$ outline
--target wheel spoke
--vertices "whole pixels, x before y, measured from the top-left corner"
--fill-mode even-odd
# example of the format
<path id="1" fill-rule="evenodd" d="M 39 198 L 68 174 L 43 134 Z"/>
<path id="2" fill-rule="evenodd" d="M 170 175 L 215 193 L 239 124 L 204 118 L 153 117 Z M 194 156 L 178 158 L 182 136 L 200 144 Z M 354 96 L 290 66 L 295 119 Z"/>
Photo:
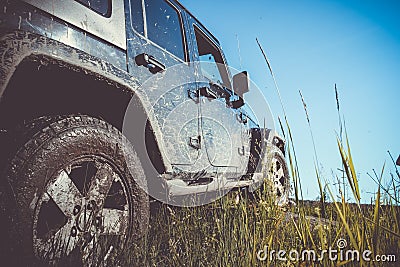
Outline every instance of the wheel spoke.
<path id="1" fill-rule="evenodd" d="M 88 197 L 92 200 L 94 200 L 97 204 L 97 205 L 101 206 L 106 198 L 111 186 L 114 179 L 119 179 L 118 175 L 114 172 L 108 164 L 103 164 L 100 168 L 99 167 L 95 176 L 92 181 L 88 194 Z"/>
<path id="2" fill-rule="evenodd" d="M 276 172 L 275 174 L 279 176 L 277 177 L 281 177 L 284 176 L 284 169 L 283 168 L 279 168 Z"/>
<path id="3" fill-rule="evenodd" d="M 108 266 L 107 262 L 110 254 L 114 252 L 114 246 L 108 240 L 104 238 L 106 236 L 100 236 L 94 235 L 89 242 L 85 243 L 83 247 L 82 254 L 82 260 L 85 266 Z"/>
<path id="4" fill-rule="evenodd" d="M 115 209 L 103 209 L 102 213 L 103 215 L 103 219 L 104 233 L 107 235 L 121 235 L 125 234 L 126 229 L 127 229 L 129 217 L 128 211 L 123 211 Z"/>
<path id="5" fill-rule="evenodd" d="M 67 256 L 75 249 L 79 242 L 79 236 L 72 237 L 71 233 L 74 223 L 70 222 L 66 224 L 55 233 L 50 236 L 47 240 L 43 240 L 39 239 L 37 241 L 37 249 L 41 255 L 45 258 L 50 259 L 60 258 L 64 256 Z"/>
<path id="6" fill-rule="evenodd" d="M 63 170 L 52 184 L 48 187 L 47 192 L 49 195 L 64 214 L 68 217 L 72 216 L 75 205 L 80 202 L 83 197 L 73 182 L 68 175 L 66 171 Z"/>
<path id="7" fill-rule="evenodd" d="M 273 157 L 271 160 L 269 171 L 269 175 L 268 176 L 272 184 L 271 192 L 276 195 L 278 199 L 286 193 L 286 186 L 285 169 L 284 164 L 282 164 L 279 158 Z"/>
<path id="8" fill-rule="evenodd" d="M 276 181 L 280 184 L 281 184 L 280 180 L 283 176 L 284 178 L 284 173 L 282 169 L 280 170 L 279 171 L 274 173 L 274 177 L 273 177 L 275 181 Z"/>

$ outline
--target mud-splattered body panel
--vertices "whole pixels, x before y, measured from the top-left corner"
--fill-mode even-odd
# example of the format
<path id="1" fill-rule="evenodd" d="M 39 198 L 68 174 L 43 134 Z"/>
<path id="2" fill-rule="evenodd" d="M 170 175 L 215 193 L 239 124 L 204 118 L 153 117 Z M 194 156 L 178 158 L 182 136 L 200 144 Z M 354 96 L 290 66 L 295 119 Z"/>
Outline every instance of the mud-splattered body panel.
<path id="1" fill-rule="evenodd" d="M 248 121 L 240 118 L 246 115 L 244 110 L 232 107 L 230 99 L 236 95 L 228 87 L 232 79 L 227 69 L 220 75 L 224 81 L 220 86 L 215 87 L 210 79 L 205 76 L 199 63 L 202 51 L 199 34 L 221 55 L 218 63 L 227 64 L 217 40 L 185 9 L 176 1 L 119 0 L 107 1 L 45 0 L 47 1 L 27 0 L 25 1 L 0 1 L 1 15 L 0 29 L 2 34 L 0 42 L 1 61 L 0 74 L 0 118 L 1 128 L 8 129 L 13 123 L 13 119 L 6 115 L 10 107 L 2 108 L 2 102 L 7 102 L 7 89 L 10 80 L 20 63 L 28 60 L 36 62 L 39 69 L 51 64 L 88 75 L 88 79 L 100 80 L 126 95 L 120 106 L 115 104 L 105 107 L 107 99 L 101 101 L 102 105 L 87 103 L 86 106 L 94 106 L 89 111 L 102 117 L 109 116 L 122 131 L 127 130 L 123 123 L 128 121 L 129 128 L 135 125 L 135 117 L 125 113 L 133 99 L 139 108 L 145 115 L 154 135 L 154 140 L 164 167 L 163 171 L 171 177 L 180 177 L 192 181 L 204 177 L 223 177 L 227 179 L 240 180 L 247 172 L 250 155 L 251 129 L 259 125 L 249 126 Z M 30 116 L 46 115 L 46 107 L 41 105 L 40 112 L 29 111 Z M 96 88 L 83 86 L 70 90 L 96 92 Z M 85 110 L 73 109 L 74 103 L 69 103 L 70 108 L 62 109 L 85 114 Z M 18 120 L 26 120 L 26 112 L 21 112 Z M 95 100 L 102 96 L 91 93 L 89 98 Z M 96 9 L 95 2 L 108 2 Z M 34 110 L 35 104 L 24 104 Z M 49 113 L 57 113 L 54 107 Z"/>

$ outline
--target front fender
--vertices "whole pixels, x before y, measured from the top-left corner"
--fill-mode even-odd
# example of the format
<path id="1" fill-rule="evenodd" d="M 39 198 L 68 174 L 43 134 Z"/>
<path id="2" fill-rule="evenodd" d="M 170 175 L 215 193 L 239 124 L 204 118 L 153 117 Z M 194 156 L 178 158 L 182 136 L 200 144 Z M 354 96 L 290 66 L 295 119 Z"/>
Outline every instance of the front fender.
<path id="1" fill-rule="evenodd" d="M 145 92 L 141 91 L 141 86 L 138 80 L 130 75 L 126 72 L 107 62 L 84 52 L 49 38 L 33 33 L 22 31 L 15 31 L 4 34 L 0 39 L 0 61 L 0 107 L 4 106 L 6 91 L 10 89 L 8 86 L 13 75 L 21 63 L 27 61 L 37 62 L 39 67 L 41 66 L 45 67 L 50 64 L 69 71 L 84 73 L 90 79 L 102 80 L 111 86 L 111 90 L 121 90 L 129 94 L 137 100 L 137 105 L 141 107 L 149 122 L 153 131 L 162 159 L 166 158 L 163 148 L 163 138 L 150 102 Z M 5 124 L 10 118 L 6 120 L 7 112 L 0 112 L 0 123 Z M 165 166 L 167 169 L 171 166 Z M 17 97 L 23 97 L 23 95 Z"/>

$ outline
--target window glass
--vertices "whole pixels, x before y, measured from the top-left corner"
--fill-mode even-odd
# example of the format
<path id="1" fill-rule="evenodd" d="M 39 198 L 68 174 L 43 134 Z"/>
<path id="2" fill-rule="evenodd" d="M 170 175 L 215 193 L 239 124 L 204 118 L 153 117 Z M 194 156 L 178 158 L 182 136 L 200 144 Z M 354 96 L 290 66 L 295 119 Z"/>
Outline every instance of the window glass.
<path id="1" fill-rule="evenodd" d="M 111 0 L 75 0 L 86 6 L 105 17 L 110 17 L 111 13 Z"/>
<path id="2" fill-rule="evenodd" d="M 226 68 L 223 59 L 222 55 L 220 51 L 213 43 L 209 38 L 196 27 L 195 28 L 195 33 L 199 55 L 200 65 L 202 73 L 206 78 L 216 83 L 218 83 L 230 89 L 230 84 Z"/>
<path id="3" fill-rule="evenodd" d="M 183 38 L 180 16 L 177 10 L 167 2 L 163 0 L 145 0 L 145 5 L 147 25 L 147 37 L 152 41 L 173 54 L 179 58 L 185 61 L 185 55 L 184 51 Z"/>
<path id="4" fill-rule="evenodd" d="M 220 73 L 218 69 L 217 63 L 213 54 L 209 53 L 205 53 L 207 54 L 199 55 L 199 57 L 202 74 L 207 78 L 212 81 L 216 82 L 220 84 L 224 84 Z"/>
<path id="5" fill-rule="evenodd" d="M 135 30 L 142 35 L 144 35 L 144 28 L 143 11 L 142 0 L 130 0 L 130 4 L 132 20 L 132 26 L 134 30 Z"/>

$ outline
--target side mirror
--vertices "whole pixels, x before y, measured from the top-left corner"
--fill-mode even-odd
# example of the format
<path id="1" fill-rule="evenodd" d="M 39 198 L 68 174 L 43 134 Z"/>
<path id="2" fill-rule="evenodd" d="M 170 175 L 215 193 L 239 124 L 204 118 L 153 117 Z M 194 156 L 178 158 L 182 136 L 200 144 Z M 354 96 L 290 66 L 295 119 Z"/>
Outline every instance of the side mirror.
<path id="1" fill-rule="evenodd" d="M 243 95 L 248 92 L 249 92 L 249 80 L 247 71 L 243 71 L 233 76 L 233 87 L 234 91 L 239 97 L 243 99 Z"/>
<path id="2" fill-rule="evenodd" d="M 245 70 L 233 76 L 233 88 L 235 93 L 238 97 L 240 99 L 231 102 L 231 106 L 235 109 L 237 109 L 243 106 L 244 104 L 244 100 L 243 95 L 248 92 L 249 92 L 249 81 L 248 74 Z"/>

